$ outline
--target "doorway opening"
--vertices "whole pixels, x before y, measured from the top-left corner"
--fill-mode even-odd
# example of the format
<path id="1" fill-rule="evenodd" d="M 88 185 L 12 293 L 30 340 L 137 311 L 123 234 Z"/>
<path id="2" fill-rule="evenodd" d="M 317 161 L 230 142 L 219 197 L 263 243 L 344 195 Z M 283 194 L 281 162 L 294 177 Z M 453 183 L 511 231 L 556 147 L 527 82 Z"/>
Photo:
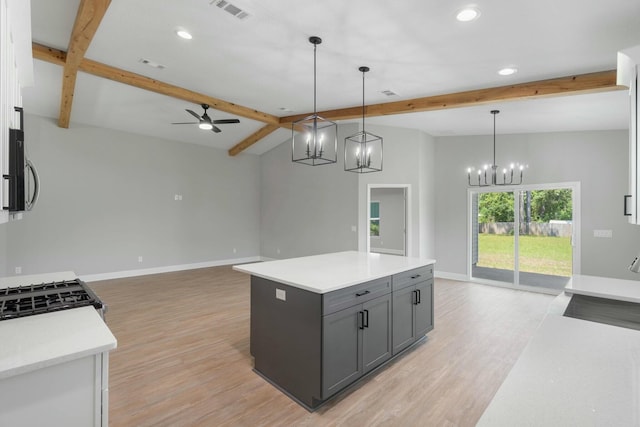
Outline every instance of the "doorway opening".
<path id="1" fill-rule="evenodd" d="M 580 224 L 579 205 L 579 182 L 556 184 L 469 189 L 470 222 L 469 251 L 469 275 L 472 280 L 490 284 L 556 293 L 564 288 L 573 274 L 578 274 L 580 270 L 579 239 Z"/>
<path id="2" fill-rule="evenodd" d="M 409 225 L 407 219 L 409 193 L 410 189 L 408 185 L 375 185 L 371 184 L 368 189 L 367 208 L 367 252 L 372 252 L 404 256 L 408 256 Z"/>

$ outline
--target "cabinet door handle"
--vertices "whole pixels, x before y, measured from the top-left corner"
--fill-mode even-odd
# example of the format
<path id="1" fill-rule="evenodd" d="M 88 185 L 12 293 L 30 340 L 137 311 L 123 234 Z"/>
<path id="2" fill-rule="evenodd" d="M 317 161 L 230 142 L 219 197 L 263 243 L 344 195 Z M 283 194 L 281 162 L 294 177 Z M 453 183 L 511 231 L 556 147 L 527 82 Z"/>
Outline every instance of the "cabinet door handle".
<path id="1" fill-rule="evenodd" d="M 629 210 L 627 209 L 628 205 L 627 201 L 633 196 L 631 195 L 624 195 L 624 199 L 623 212 L 624 216 L 630 216 L 633 214 L 627 211 Z"/>
<path id="2" fill-rule="evenodd" d="M 417 305 L 417 292 L 418 291 L 414 290 L 412 292 L 412 301 L 411 301 L 413 305 Z"/>
<path id="3" fill-rule="evenodd" d="M 358 328 L 360 329 L 364 329 L 364 312 L 362 311 L 358 311 Z"/>
<path id="4" fill-rule="evenodd" d="M 416 290 L 417 294 L 417 304 L 420 304 L 421 302 L 421 292 L 418 288 L 418 290 Z"/>
<path id="5" fill-rule="evenodd" d="M 410 279 L 415 279 L 421 277 L 421 275 L 419 274 L 416 275 L 412 276 L 411 275 Z"/>
<path id="6" fill-rule="evenodd" d="M 364 328 L 368 328 L 369 326 L 369 312 L 366 308 L 364 311 L 363 309 L 364 314 L 363 319 L 363 326 Z"/>
<path id="7" fill-rule="evenodd" d="M 355 297 L 359 297 L 370 293 L 369 289 L 368 291 L 367 289 L 366 291 L 359 293 L 354 294 L 357 296 Z"/>

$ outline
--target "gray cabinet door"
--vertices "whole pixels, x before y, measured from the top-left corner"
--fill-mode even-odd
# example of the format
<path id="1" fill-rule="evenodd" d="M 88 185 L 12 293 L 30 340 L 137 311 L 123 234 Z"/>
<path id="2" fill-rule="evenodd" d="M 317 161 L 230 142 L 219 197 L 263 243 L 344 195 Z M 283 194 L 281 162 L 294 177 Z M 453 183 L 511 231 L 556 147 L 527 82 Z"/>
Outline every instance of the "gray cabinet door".
<path id="1" fill-rule="evenodd" d="M 391 294 L 377 298 L 362 305 L 363 318 L 365 327 L 361 330 L 362 340 L 363 374 L 378 366 L 391 357 Z"/>
<path id="2" fill-rule="evenodd" d="M 361 310 L 363 305 L 357 305 L 323 317 L 322 382 L 322 400 L 326 399 L 357 379 L 362 373 L 361 356 L 360 352 L 361 344 L 361 337 L 360 330 L 362 319 Z"/>
<path id="3" fill-rule="evenodd" d="M 398 353 L 410 345 L 415 341 L 414 318 L 415 286 L 410 286 L 393 292 L 393 319 L 392 323 L 393 335 L 393 355 Z"/>
<path id="4" fill-rule="evenodd" d="M 415 319 L 415 338 L 419 339 L 428 332 L 433 329 L 433 280 L 422 282 L 416 285 L 417 297 L 418 304 L 414 305 Z"/>

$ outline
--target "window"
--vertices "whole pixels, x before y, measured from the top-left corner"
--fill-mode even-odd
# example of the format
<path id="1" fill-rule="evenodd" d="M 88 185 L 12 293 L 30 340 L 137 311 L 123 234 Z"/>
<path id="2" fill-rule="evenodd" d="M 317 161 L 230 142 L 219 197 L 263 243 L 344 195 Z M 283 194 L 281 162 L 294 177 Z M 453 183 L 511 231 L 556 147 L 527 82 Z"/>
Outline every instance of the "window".
<path id="1" fill-rule="evenodd" d="M 379 201 L 371 201 L 370 204 L 370 236 L 374 237 L 378 237 L 380 230 L 379 231 L 380 225 L 380 205 Z"/>

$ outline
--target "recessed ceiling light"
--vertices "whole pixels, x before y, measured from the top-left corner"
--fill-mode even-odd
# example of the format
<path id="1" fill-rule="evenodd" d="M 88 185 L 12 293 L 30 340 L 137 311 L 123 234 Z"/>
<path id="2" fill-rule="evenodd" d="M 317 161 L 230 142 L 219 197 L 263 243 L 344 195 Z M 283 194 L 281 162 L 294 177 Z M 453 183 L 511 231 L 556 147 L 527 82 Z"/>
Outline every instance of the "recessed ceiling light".
<path id="1" fill-rule="evenodd" d="M 459 10 L 456 16 L 456 19 L 461 22 L 467 22 L 472 21 L 476 19 L 480 16 L 480 11 L 475 7 L 472 6 Z"/>
<path id="2" fill-rule="evenodd" d="M 498 73 L 498 74 L 503 76 L 507 76 L 515 74 L 518 70 L 517 68 L 513 67 L 506 67 L 504 68 L 499 70 Z"/>
<path id="3" fill-rule="evenodd" d="M 192 39 L 192 35 L 187 31 L 183 29 L 178 29 L 180 30 L 176 30 L 176 34 L 180 37 L 187 40 L 191 40 Z"/>

